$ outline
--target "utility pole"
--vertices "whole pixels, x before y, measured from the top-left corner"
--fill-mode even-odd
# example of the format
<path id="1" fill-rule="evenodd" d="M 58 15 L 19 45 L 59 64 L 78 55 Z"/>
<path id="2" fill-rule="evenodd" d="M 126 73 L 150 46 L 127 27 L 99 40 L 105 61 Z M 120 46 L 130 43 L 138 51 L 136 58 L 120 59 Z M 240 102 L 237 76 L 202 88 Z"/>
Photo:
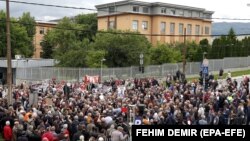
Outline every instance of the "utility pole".
<path id="1" fill-rule="evenodd" d="M 186 52 L 187 48 L 186 43 L 186 28 L 184 28 L 184 42 L 183 55 L 183 73 L 185 76 L 185 72 L 186 60 Z"/>
<path id="2" fill-rule="evenodd" d="M 8 103 L 9 105 L 12 104 L 12 65 L 11 60 L 12 62 L 11 55 L 11 44 L 10 39 L 11 41 L 10 36 L 10 19 L 9 4 L 9 0 L 6 0 L 6 29 L 7 45 L 7 76 L 8 92 Z"/>

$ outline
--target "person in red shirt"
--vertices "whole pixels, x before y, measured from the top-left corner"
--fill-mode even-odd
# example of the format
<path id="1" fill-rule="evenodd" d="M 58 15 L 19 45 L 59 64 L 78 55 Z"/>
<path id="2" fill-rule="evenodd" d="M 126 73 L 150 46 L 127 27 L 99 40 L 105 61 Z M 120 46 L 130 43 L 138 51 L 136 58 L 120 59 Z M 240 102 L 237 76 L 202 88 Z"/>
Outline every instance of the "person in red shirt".
<path id="1" fill-rule="evenodd" d="M 11 141 L 12 137 L 12 130 L 10 126 L 10 122 L 8 121 L 6 121 L 6 125 L 4 127 L 4 131 L 3 129 L 4 135 L 4 140 L 7 141 Z"/>
<path id="2" fill-rule="evenodd" d="M 42 140 L 46 140 L 47 139 L 49 141 L 54 141 L 54 137 L 52 132 L 50 131 L 45 132 L 42 136 Z"/>
<path id="3" fill-rule="evenodd" d="M 63 127 L 62 131 L 63 133 L 64 140 L 69 141 L 70 141 L 70 133 L 68 129 L 68 124 L 64 124 Z"/>

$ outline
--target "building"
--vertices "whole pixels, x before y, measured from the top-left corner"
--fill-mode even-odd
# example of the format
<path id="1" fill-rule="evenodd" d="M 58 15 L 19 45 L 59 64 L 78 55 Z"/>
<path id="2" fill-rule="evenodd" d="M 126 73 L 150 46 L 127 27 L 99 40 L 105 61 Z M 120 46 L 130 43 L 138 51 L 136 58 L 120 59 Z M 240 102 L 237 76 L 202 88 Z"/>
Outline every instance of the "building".
<path id="1" fill-rule="evenodd" d="M 44 36 L 48 31 L 49 30 L 56 26 L 58 24 L 55 22 L 43 22 L 37 21 L 36 24 L 36 33 L 34 37 L 34 53 L 32 58 L 41 58 L 42 49 L 41 44 L 40 44 L 43 39 Z"/>
<path id="2" fill-rule="evenodd" d="M 98 12 L 98 30 L 106 30 L 111 29 L 124 30 L 137 31 L 141 33 L 141 34 L 145 34 L 149 41 L 155 44 L 158 42 L 164 43 L 183 42 L 185 37 L 186 40 L 193 40 L 198 42 L 206 37 L 210 42 L 211 38 L 211 24 L 212 22 L 211 17 L 214 12 L 210 11 L 206 11 L 205 9 L 179 5 L 165 3 L 155 2 L 151 3 L 132 0 L 126 0 L 117 2 L 96 5 Z"/>
<path id="3" fill-rule="evenodd" d="M 17 84 L 17 79 L 21 79 L 20 78 L 29 76 L 32 77 L 32 71 L 26 72 L 21 71 L 26 68 L 35 68 L 40 69 L 40 67 L 52 67 L 56 65 L 58 63 L 53 59 L 39 59 L 23 58 L 19 58 L 19 57 L 15 59 L 12 59 L 12 70 L 13 84 Z M 0 58 L 0 85 L 8 83 L 7 82 L 7 60 L 4 58 Z"/>

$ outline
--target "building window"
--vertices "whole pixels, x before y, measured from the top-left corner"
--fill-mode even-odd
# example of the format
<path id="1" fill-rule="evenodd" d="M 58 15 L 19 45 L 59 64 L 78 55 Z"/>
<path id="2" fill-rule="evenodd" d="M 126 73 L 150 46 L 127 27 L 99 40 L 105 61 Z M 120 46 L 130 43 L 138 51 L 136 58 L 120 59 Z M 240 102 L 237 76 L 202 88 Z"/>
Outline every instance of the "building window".
<path id="1" fill-rule="evenodd" d="M 200 25 L 196 25 L 195 28 L 195 34 L 198 35 L 200 34 Z"/>
<path id="2" fill-rule="evenodd" d="M 171 8 L 170 13 L 171 15 L 175 15 L 176 14 L 176 10 L 172 9 Z"/>
<path id="3" fill-rule="evenodd" d="M 176 11 L 173 9 L 171 9 L 170 12 L 171 15 L 175 15 Z"/>
<path id="4" fill-rule="evenodd" d="M 192 11 L 188 11 L 187 14 L 188 12 L 187 16 L 189 17 L 192 17 Z"/>
<path id="5" fill-rule="evenodd" d="M 147 30 L 148 28 L 148 21 L 143 21 L 142 24 L 142 29 Z"/>
<path id="6" fill-rule="evenodd" d="M 211 19 L 211 15 L 207 14 L 204 14 L 204 18 L 207 19 Z"/>
<path id="7" fill-rule="evenodd" d="M 209 29 L 210 31 L 209 27 L 206 26 L 205 29 L 205 34 L 208 35 L 209 33 Z"/>
<path id="8" fill-rule="evenodd" d="M 170 23 L 170 34 L 175 34 L 175 23 Z"/>
<path id="9" fill-rule="evenodd" d="M 180 10 L 179 13 L 180 16 L 184 16 L 184 10 Z"/>
<path id="10" fill-rule="evenodd" d="M 199 17 L 202 18 L 203 18 L 203 14 L 204 13 L 200 12 Z"/>
<path id="11" fill-rule="evenodd" d="M 193 25 L 189 24 L 187 26 L 187 34 L 190 35 L 192 34 L 192 26 Z"/>
<path id="12" fill-rule="evenodd" d="M 183 35 L 183 28 L 184 26 L 181 22 L 179 25 L 179 35 Z"/>
<path id="13" fill-rule="evenodd" d="M 194 17 L 198 17 L 198 12 L 193 12 L 192 16 Z"/>
<path id="14" fill-rule="evenodd" d="M 115 27 L 115 22 L 113 21 L 109 21 L 109 29 L 114 29 Z"/>
<path id="15" fill-rule="evenodd" d="M 143 13 L 149 13 L 149 8 L 147 7 L 143 7 Z"/>
<path id="16" fill-rule="evenodd" d="M 110 7 L 109 8 L 109 13 L 114 13 L 115 12 L 115 8 L 116 7 L 112 6 Z"/>
<path id="17" fill-rule="evenodd" d="M 139 6 L 133 6 L 133 12 L 139 12 Z"/>
<path id="18" fill-rule="evenodd" d="M 42 26 L 40 29 L 40 34 L 45 34 L 45 30 Z"/>
<path id="19" fill-rule="evenodd" d="M 166 31 L 166 22 L 161 22 L 161 33 L 165 33 Z"/>
<path id="20" fill-rule="evenodd" d="M 134 30 L 138 30 L 138 21 L 136 20 L 135 19 L 132 23 L 132 29 Z"/>
<path id="21" fill-rule="evenodd" d="M 161 8 L 161 12 L 162 14 L 166 14 L 167 9 L 165 8 Z"/>
<path id="22" fill-rule="evenodd" d="M 201 26 L 201 33 L 203 36 L 203 26 Z"/>

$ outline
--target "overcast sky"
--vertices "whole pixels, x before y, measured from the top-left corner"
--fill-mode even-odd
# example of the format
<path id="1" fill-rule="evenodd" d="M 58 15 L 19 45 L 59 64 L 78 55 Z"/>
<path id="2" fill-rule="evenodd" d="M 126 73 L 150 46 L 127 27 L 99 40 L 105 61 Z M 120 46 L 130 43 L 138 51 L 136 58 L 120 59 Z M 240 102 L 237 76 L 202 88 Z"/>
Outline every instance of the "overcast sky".
<path id="1" fill-rule="evenodd" d="M 154 2 L 165 2 L 173 4 L 183 5 L 201 8 L 205 8 L 205 9 L 210 11 L 214 11 L 213 18 L 231 18 L 250 19 L 250 6 L 246 6 L 249 2 L 250 4 L 250 0 L 141 0 L 139 1 Z M 10 12 L 11 17 L 19 17 L 24 12 L 30 12 L 32 16 L 33 16 L 38 20 L 47 21 L 64 17 L 65 16 L 73 16 L 81 13 L 91 13 L 95 11 L 80 10 L 60 8 L 47 7 L 41 6 L 29 5 L 14 3 L 10 2 Z M 65 6 L 81 7 L 95 9 L 95 5 L 103 4 L 109 2 L 115 2 L 119 0 L 16 0 L 21 1 L 37 3 Z M 5 10 L 6 3 L 4 1 L 0 1 L 0 9 Z M 232 22 L 232 20 L 225 20 L 229 22 Z M 250 22 L 249 20 L 241 22 Z M 217 22 L 222 20 L 216 20 Z"/>

